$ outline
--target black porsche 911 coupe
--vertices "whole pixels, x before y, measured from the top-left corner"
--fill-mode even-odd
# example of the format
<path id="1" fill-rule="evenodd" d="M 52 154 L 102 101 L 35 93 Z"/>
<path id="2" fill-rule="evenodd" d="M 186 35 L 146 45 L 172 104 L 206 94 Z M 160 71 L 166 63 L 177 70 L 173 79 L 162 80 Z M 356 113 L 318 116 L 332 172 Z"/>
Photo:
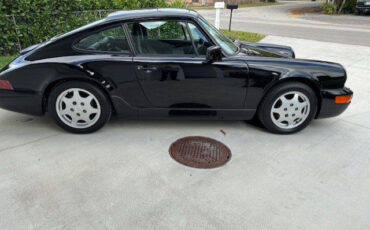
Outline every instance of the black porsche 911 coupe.
<path id="1" fill-rule="evenodd" d="M 194 11 L 175 9 L 154 9 L 116 12 L 101 20 L 23 50 L 19 56 L 0 72 L 0 107 L 8 110 L 36 115 L 50 113 L 60 127 L 75 133 L 90 133 L 103 127 L 113 114 L 129 118 L 151 118 L 250 120 L 255 117 L 271 132 L 285 134 L 297 132 L 307 126 L 312 119 L 337 116 L 349 106 L 353 92 L 345 86 L 346 72 L 340 64 L 319 61 L 295 59 L 295 54 L 290 47 L 266 44 L 241 42 L 227 38 Z"/>

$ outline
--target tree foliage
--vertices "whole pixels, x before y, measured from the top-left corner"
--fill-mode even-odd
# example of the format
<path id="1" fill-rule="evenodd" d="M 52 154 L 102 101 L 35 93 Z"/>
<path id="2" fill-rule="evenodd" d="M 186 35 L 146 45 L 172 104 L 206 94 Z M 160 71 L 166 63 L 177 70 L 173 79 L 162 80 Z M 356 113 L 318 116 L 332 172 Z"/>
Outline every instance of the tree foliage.
<path id="1" fill-rule="evenodd" d="M 343 0 L 341 8 L 341 12 L 340 10 L 339 13 L 353 13 L 355 12 L 356 0 Z"/>
<path id="2" fill-rule="evenodd" d="M 351 13 L 355 12 L 356 2 L 356 0 L 330 0 L 332 1 L 328 1 L 322 5 L 323 10 L 328 14 L 336 14 L 347 13 Z"/>

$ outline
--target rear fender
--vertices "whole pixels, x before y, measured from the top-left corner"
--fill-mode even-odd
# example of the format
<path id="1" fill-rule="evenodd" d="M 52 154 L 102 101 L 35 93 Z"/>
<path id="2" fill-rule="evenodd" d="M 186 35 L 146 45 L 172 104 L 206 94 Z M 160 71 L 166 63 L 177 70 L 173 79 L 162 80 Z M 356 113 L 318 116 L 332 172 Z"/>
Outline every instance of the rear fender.
<path id="1" fill-rule="evenodd" d="M 93 81 L 100 85 L 108 90 L 112 90 L 114 87 L 109 80 L 104 78 L 98 74 L 85 69 L 82 67 L 61 63 L 34 63 L 36 64 L 31 64 L 18 68 L 8 71 L 2 75 L 2 79 L 9 80 L 12 84 L 15 90 L 20 91 L 26 91 L 24 90 L 32 91 L 36 93 L 42 94 L 49 85 L 54 82 L 62 80 L 84 79 Z"/>

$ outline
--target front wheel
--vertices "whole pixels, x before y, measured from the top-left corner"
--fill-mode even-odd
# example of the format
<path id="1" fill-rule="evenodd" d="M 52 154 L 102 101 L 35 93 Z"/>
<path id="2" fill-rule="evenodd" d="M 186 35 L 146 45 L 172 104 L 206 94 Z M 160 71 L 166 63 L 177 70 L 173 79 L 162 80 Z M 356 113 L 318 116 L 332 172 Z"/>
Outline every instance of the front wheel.
<path id="1" fill-rule="evenodd" d="M 261 103 L 258 113 L 259 118 L 262 124 L 270 131 L 274 133 L 285 134 L 295 133 L 305 128 L 315 116 L 317 109 L 317 98 L 313 90 L 307 85 L 297 82 L 289 82 L 278 85 L 269 92 Z"/>
<path id="2" fill-rule="evenodd" d="M 50 93 L 48 101 L 48 109 L 57 124 L 64 129 L 70 132 L 77 133 L 90 133 L 98 130 L 103 127 L 110 118 L 111 114 L 111 105 L 109 100 L 103 91 L 96 86 L 87 82 L 75 81 L 70 81 L 57 85 Z"/>

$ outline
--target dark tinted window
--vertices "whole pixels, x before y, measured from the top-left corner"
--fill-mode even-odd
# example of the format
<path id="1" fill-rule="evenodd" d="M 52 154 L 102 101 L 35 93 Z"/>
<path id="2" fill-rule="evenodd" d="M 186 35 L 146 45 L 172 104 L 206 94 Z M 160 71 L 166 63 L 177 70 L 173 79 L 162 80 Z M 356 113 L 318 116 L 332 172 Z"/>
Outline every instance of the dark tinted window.
<path id="1" fill-rule="evenodd" d="M 195 54 L 194 48 L 187 30 L 186 23 L 182 22 L 174 21 L 149 21 L 147 22 L 137 22 L 128 24 L 129 31 L 131 35 L 136 49 L 138 53 L 143 54 L 159 54 L 182 55 L 190 55 Z"/>
<path id="2" fill-rule="evenodd" d="M 211 46 L 212 45 L 206 37 L 197 26 L 193 25 L 195 24 L 188 23 L 189 28 L 192 38 L 194 41 L 194 43 L 199 55 L 206 55 L 207 48 Z"/>
<path id="3" fill-rule="evenodd" d="M 93 34 L 86 37 L 79 41 L 75 46 L 75 48 L 83 50 L 91 51 L 108 52 L 120 52 L 129 53 L 129 50 L 126 38 L 124 34 L 123 30 L 121 26 L 110 28 Z"/>
<path id="4" fill-rule="evenodd" d="M 217 29 L 212 25 L 207 22 L 204 18 L 200 18 L 199 22 L 203 25 L 204 29 L 208 31 L 210 34 L 217 42 L 221 47 L 223 51 L 229 55 L 231 55 L 235 54 L 238 50 L 239 48 L 228 38 L 224 35 Z"/>

